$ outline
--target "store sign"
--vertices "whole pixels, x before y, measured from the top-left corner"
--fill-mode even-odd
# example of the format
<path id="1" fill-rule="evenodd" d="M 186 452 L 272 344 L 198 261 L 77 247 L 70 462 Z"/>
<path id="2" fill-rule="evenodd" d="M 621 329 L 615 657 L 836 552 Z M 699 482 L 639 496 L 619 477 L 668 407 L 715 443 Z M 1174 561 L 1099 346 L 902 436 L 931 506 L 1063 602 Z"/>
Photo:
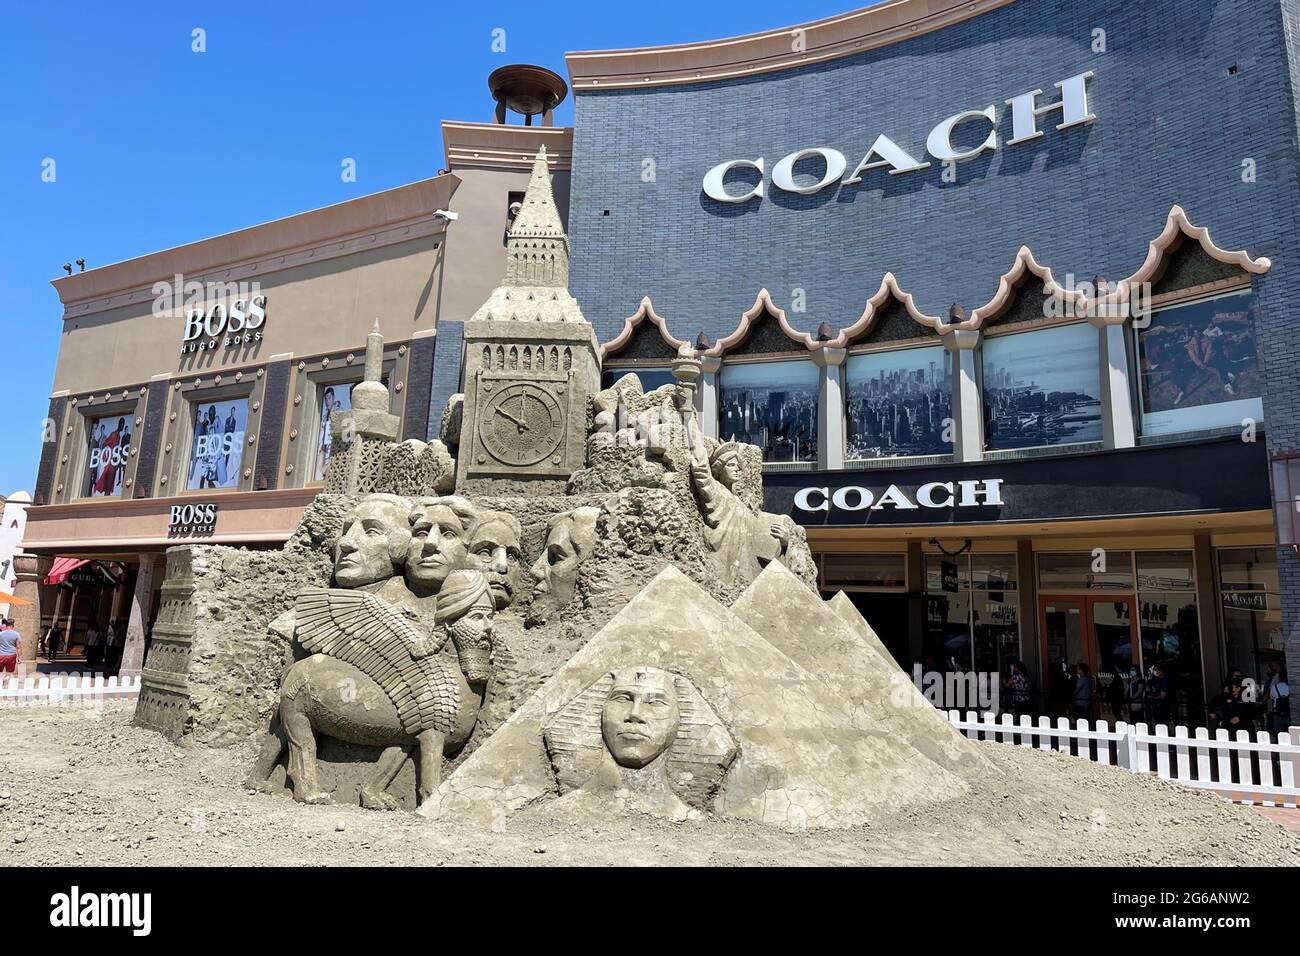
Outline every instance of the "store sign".
<path id="1" fill-rule="evenodd" d="M 941 562 L 941 587 L 944 592 L 953 593 L 958 593 L 958 570 L 956 562 L 945 560 Z"/>
<path id="2" fill-rule="evenodd" d="M 1264 612 L 1268 610 L 1268 597 L 1267 592 L 1223 592 L 1222 597 L 1222 603 L 1225 608 L 1258 612 Z"/>
<path id="3" fill-rule="evenodd" d="M 842 511 L 877 511 L 885 509 L 904 510 L 933 509 L 941 510 L 1002 505 L 1001 488 L 1003 478 L 992 478 L 945 482 L 931 482 L 918 486 L 914 498 L 893 483 L 880 493 L 861 486 L 845 486 L 833 490 L 829 487 L 805 487 L 794 494 L 794 504 L 797 509 L 808 512 L 829 511 L 833 508 Z"/>
<path id="4" fill-rule="evenodd" d="M 183 537 L 210 534 L 214 532 L 218 507 L 217 503 L 200 503 L 196 504 L 173 505 L 170 509 L 168 532 L 169 537 Z"/>
<path id="5" fill-rule="evenodd" d="M 184 336 L 181 351 L 182 355 L 258 342 L 262 339 L 261 328 L 265 322 L 267 297 L 263 292 L 244 298 L 236 298 L 229 302 L 214 302 L 188 308 L 185 312 Z"/>
<path id="6" fill-rule="evenodd" d="M 921 161 L 884 134 L 878 136 L 850 173 L 844 152 L 820 146 L 801 149 L 784 156 L 771 168 L 770 185 L 784 192 L 808 196 L 836 184 L 851 185 L 862 181 L 864 173 L 885 167 L 894 176 L 930 168 L 930 161 Z M 1088 71 L 1053 84 L 1062 94 L 1058 102 L 1039 105 L 1042 90 L 1034 90 L 1005 100 L 1012 114 L 1012 137 L 1004 145 L 1011 146 L 1033 141 L 1046 135 L 1038 126 L 1039 119 L 1059 110 L 1061 121 L 1054 127 L 1059 131 L 1090 123 L 1097 117 L 1089 111 L 1087 83 L 1096 74 Z M 929 133 L 926 144 L 928 155 L 943 164 L 972 159 L 999 148 L 997 103 L 985 108 L 962 111 L 941 120 Z M 706 195 L 721 203 L 741 203 L 764 196 L 765 158 L 733 159 L 714 166 L 705 175 L 701 186 Z M 976 146 L 959 150 L 951 139 L 958 125 L 983 123 L 989 128 L 988 135 Z M 742 192 L 728 193 L 723 181 L 732 169 L 756 169 L 760 181 Z M 804 160 L 819 160 L 823 172 L 815 182 L 799 183 L 794 178 L 795 165 Z"/>

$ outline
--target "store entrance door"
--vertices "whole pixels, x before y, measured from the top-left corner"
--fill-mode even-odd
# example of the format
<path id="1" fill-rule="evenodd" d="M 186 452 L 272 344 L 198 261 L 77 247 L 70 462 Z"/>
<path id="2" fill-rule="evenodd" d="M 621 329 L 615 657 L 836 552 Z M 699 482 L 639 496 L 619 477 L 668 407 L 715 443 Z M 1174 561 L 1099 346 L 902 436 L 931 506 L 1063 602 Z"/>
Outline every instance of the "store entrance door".
<path id="1" fill-rule="evenodd" d="M 1083 596 L 1040 596 L 1040 628 L 1045 666 L 1043 684 L 1048 712 L 1054 716 L 1074 716 L 1071 710 L 1078 664 L 1085 663 L 1096 680 L 1091 717 L 1112 716 L 1099 705 L 1111 699 L 1111 682 L 1122 681 L 1132 667 L 1142 668 L 1133 595 Z"/>

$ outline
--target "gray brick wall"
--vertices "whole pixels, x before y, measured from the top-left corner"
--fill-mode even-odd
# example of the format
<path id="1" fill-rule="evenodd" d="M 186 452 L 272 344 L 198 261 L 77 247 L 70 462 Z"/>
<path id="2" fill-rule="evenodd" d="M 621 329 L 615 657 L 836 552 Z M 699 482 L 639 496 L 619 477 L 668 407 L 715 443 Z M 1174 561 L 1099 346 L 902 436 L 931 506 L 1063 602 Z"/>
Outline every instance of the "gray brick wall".
<path id="1" fill-rule="evenodd" d="M 828 63 L 732 82 L 576 95 L 571 230 L 574 292 L 603 342 L 613 337 L 646 293 L 679 339 L 728 334 L 763 286 L 786 308 L 796 287 L 805 291 L 807 310 L 788 316 L 795 327 L 812 332 L 823 320 L 838 329 L 851 324 L 888 270 L 926 313 L 939 315 L 956 301 L 968 310 L 989 300 L 1022 243 L 1058 275 L 1123 277 L 1135 271 L 1175 202 L 1223 246 L 1271 257 L 1273 269 L 1255 282 L 1259 301 L 1257 339 L 1266 379 L 1266 440 L 1272 453 L 1300 448 L 1300 346 L 1292 304 L 1300 300 L 1300 155 L 1297 149 L 1300 69 L 1300 0 L 1025 0 L 942 31 Z M 1043 138 L 959 164 L 956 183 L 942 183 L 940 167 L 896 177 L 875 170 L 859 186 L 833 187 L 807 197 L 782 195 L 731 207 L 714 203 L 700 192 L 703 173 L 725 159 L 765 157 L 767 168 L 796 148 L 835 147 L 854 165 L 881 132 L 921 158 L 929 128 L 950 114 L 998 103 L 1002 143 L 1010 134 L 1005 98 L 1040 87 L 1054 101 L 1053 82 L 1093 69 L 1089 103 L 1100 119 L 1090 126 L 1058 132 L 1051 114 Z M 1279 550 L 1290 670 L 1300 674 L 1300 560 Z M 1096 29 L 1105 30 L 1107 53 L 1091 50 Z M 655 182 L 642 181 L 643 160 L 655 160 Z M 1257 181 L 1243 182 L 1242 163 L 1253 160 Z"/>
<path id="2" fill-rule="evenodd" d="M 428 440 L 438 437 L 441 425 L 443 411 L 450 397 L 460 390 L 464 325 L 462 321 L 444 320 L 439 322 L 432 364 L 432 385 L 429 392 L 427 430 Z"/>

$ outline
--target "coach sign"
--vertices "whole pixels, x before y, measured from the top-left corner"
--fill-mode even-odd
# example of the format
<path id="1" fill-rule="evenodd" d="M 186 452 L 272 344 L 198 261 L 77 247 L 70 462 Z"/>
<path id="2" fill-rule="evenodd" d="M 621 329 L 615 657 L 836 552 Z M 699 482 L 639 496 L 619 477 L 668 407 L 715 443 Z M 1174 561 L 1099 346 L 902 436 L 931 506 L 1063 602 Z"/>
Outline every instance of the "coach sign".
<path id="1" fill-rule="evenodd" d="M 977 463 L 954 462 L 913 467 L 894 466 L 817 472 L 770 471 L 764 474 L 764 510 L 786 515 L 807 527 L 897 526 L 906 527 L 956 526 L 1187 515 L 1251 511 L 1266 515 L 1271 503 L 1264 443 L 1243 441 L 1234 437 L 1177 445 L 1156 445 L 1075 456 L 1032 457 Z"/>
<path id="2" fill-rule="evenodd" d="M 865 487 L 852 485 L 832 489 L 828 487 L 806 487 L 795 493 L 794 500 L 795 508 L 807 512 L 830 511 L 833 505 L 836 509 L 851 512 L 890 508 L 902 510 L 967 508 L 1001 505 L 1001 478 L 952 481 L 932 481 L 918 486 L 914 495 L 910 495 L 896 484 L 891 484 L 884 490 L 877 493 Z"/>
<path id="3" fill-rule="evenodd" d="M 852 185 L 863 181 L 864 173 L 884 168 L 893 176 L 927 169 L 932 163 L 921 160 L 888 136 L 881 133 L 850 172 L 844 152 L 820 146 L 799 149 L 783 157 L 771 167 L 771 185 L 787 193 L 809 195 L 836 184 Z M 1011 137 L 1004 142 L 1008 147 L 1034 141 L 1045 135 L 1038 122 L 1058 110 L 1056 131 L 1091 124 L 1097 117 L 1089 110 L 1088 83 L 1095 73 L 1087 71 L 1054 84 L 1062 97 L 1056 102 L 1040 103 L 1041 88 L 1005 100 L 1011 115 Z M 926 140 L 926 152 L 931 158 L 944 164 L 968 160 L 999 148 L 997 103 L 984 108 L 963 110 L 945 118 L 932 128 Z M 764 196 L 765 158 L 737 158 L 714 166 L 703 177 L 702 190 L 710 198 L 721 203 L 741 203 Z M 760 175 L 756 184 L 742 192 L 730 193 L 723 183 L 730 172 L 736 169 L 753 169 Z M 989 131 L 983 140 L 965 149 L 953 145 L 954 131 L 963 124 Z M 806 159 L 819 163 L 822 171 L 815 181 L 800 184 L 795 178 L 795 166 Z"/>

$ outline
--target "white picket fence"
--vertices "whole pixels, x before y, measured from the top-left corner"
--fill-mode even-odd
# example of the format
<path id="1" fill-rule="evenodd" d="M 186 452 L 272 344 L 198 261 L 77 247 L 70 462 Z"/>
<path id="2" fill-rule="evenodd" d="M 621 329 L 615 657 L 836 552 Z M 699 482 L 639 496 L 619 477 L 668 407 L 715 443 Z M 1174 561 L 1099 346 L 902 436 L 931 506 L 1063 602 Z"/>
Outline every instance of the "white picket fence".
<path id="1" fill-rule="evenodd" d="M 1139 773 L 1150 773 L 1185 786 L 1213 791 L 1234 802 L 1295 808 L 1300 804 L 1300 730 L 1277 734 L 1275 740 L 1266 732 L 1237 731 L 1235 738 L 1221 728 L 1212 737 L 1205 728 L 1174 727 L 1172 735 L 1164 724 L 1157 724 L 1153 732 L 1143 723 L 1118 722 L 1111 728 L 1105 720 L 1096 721 L 1059 719 L 1021 717 L 1017 723 L 1011 715 L 978 714 L 968 710 L 963 718 L 956 709 L 944 712 L 949 722 L 970 739 L 994 741 L 1043 750 L 1055 750 Z"/>
<path id="2" fill-rule="evenodd" d="M 24 706 L 94 706 L 110 700 L 132 700 L 138 697 L 141 684 L 140 676 L 119 679 L 115 676 L 71 674 L 67 675 L 43 675 L 35 677 L 0 679 L 0 708 Z"/>

